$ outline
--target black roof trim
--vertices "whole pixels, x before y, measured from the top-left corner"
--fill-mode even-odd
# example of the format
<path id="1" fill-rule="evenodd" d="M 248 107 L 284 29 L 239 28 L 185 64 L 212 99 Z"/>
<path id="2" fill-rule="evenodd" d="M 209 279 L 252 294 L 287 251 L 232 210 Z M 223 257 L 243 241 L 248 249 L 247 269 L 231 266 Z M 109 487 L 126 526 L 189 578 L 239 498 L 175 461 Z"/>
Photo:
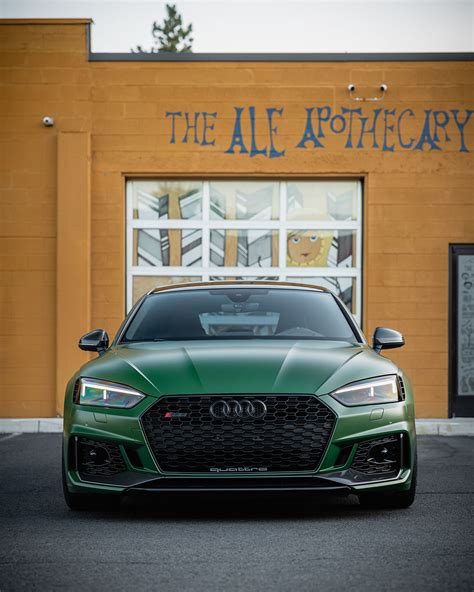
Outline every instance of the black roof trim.
<path id="1" fill-rule="evenodd" d="M 272 53 L 141 53 L 96 53 L 91 51 L 91 21 L 86 26 L 86 40 L 88 51 L 88 59 L 92 62 L 190 62 L 394 62 L 425 61 L 429 62 L 442 61 L 474 61 L 474 52 L 448 52 L 432 53 L 428 52 L 414 53 Z"/>
<path id="2" fill-rule="evenodd" d="M 256 286 L 261 287 L 267 287 L 281 289 L 285 288 L 290 289 L 304 289 L 327 293 L 331 291 L 322 286 L 302 283 L 298 282 L 292 282 L 272 280 L 224 280 L 210 281 L 190 282 L 171 284 L 153 288 L 145 294 L 147 295 L 156 294 L 169 291 L 176 290 L 217 289 L 222 288 L 235 287 L 252 288 Z"/>
<path id="3" fill-rule="evenodd" d="M 424 62 L 457 61 L 474 61 L 474 52 L 452 53 L 183 53 L 179 54 L 165 53 L 95 53 L 89 51 L 89 61 L 96 62 L 228 62 L 406 62 L 417 61 Z"/>

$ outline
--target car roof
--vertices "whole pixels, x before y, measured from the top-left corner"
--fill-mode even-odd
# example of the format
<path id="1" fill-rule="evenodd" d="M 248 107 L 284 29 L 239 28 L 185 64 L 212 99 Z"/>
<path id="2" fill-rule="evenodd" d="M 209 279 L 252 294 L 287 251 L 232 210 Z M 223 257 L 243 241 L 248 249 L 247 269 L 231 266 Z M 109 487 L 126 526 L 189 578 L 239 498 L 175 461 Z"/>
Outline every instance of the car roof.
<path id="1" fill-rule="evenodd" d="M 321 286 L 293 282 L 262 280 L 228 280 L 226 281 L 190 282 L 173 284 L 157 287 L 149 291 L 146 295 L 158 293 L 164 291 L 186 289 L 190 288 L 194 289 L 213 288 L 222 288 L 236 286 L 248 287 L 261 286 L 268 286 L 285 289 L 286 288 L 298 288 L 309 289 L 314 291 L 331 293 L 329 290 Z"/>

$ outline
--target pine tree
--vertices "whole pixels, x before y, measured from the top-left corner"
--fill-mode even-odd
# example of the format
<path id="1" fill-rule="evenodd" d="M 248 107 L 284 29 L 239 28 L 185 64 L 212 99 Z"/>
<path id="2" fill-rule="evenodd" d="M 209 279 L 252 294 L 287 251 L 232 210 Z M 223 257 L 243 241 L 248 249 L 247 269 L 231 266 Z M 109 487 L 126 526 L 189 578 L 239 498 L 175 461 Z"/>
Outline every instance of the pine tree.
<path id="1" fill-rule="evenodd" d="M 167 15 L 161 25 L 156 22 L 153 23 L 152 31 L 152 35 L 154 39 L 154 46 L 148 51 L 144 49 L 139 45 L 130 51 L 137 53 L 160 53 L 164 52 L 173 53 L 179 53 L 192 52 L 192 46 L 193 38 L 191 35 L 193 28 L 191 23 L 187 27 L 183 27 L 182 17 L 178 12 L 175 4 L 167 5 L 166 6 Z"/>

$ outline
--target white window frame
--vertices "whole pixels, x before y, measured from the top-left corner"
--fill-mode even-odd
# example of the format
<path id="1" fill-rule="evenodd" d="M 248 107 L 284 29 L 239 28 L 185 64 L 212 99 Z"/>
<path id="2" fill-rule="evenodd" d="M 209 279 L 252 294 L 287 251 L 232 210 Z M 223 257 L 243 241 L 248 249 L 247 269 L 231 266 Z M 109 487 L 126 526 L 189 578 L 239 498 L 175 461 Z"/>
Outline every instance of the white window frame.
<path id="1" fill-rule="evenodd" d="M 350 277 L 356 280 L 355 298 L 357 303 L 354 315 L 360 324 L 362 313 L 362 234 L 363 230 L 362 209 L 362 182 L 358 179 L 345 179 L 357 182 L 357 219 L 352 221 L 287 221 L 287 185 L 294 180 L 285 181 L 268 179 L 268 181 L 279 183 L 280 213 L 280 220 L 213 220 L 209 218 L 210 208 L 210 184 L 213 180 L 198 180 L 203 183 L 202 208 L 202 218 L 189 220 L 150 220 L 133 218 L 133 183 L 144 179 L 128 179 L 126 187 L 126 233 L 127 237 L 126 254 L 126 294 L 127 312 L 131 309 L 133 302 L 133 276 L 200 276 L 204 282 L 215 276 L 223 277 L 244 276 L 249 277 L 276 276 L 283 281 L 291 281 L 291 277 Z M 349 268 L 307 267 L 290 267 L 286 265 L 287 230 L 354 230 L 356 234 L 356 259 L 358 266 Z M 279 231 L 279 265 L 275 267 L 258 268 L 252 267 L 210 267 L 210 231 L 213 229 L 225 230 L 230 229 L 246 230 L 251 229 Z M 187 229 L 200 229 L 202 233 L 202 265 L 185 267 L 155 266 L 133 266 L 133 230 L 138 229 Z M 313 178 L 306 180 L 316 181 L 320 179 Z M 249 181 L 243 177 L 242 181 Z"/>

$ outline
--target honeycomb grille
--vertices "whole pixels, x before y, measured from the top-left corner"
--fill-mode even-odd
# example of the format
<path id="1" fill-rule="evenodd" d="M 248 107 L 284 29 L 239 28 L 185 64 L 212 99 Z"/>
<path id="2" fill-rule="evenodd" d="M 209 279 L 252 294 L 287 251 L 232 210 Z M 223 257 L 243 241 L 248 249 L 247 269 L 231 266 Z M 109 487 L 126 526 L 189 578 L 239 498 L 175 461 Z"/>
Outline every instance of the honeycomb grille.
<path id="1" fill-rule="evenodd" d="M 78 471 L 81 478 L 94 477 L 108 477 L 127 470 L 126 465 L 121 453 L 119 446 L 115 444 L 82 438 L 78 438 L 77 443 L 77 453 Z"/>
<path id="2" fill-rule="evenodd" d="M 401 465 L 401 441 L 399 436 L 388 436 L 383 438 L 369 440 L 358 444 L 357 450 L 352 463 L 351 468 L 361 473 L 372 475 L 385 475 L 398 472 Z M 372 455 L 375 447 L 383 447 L 387 449 L 387 456 L 390 460 L 385 463 L 376 462 Z"/>
<path id="3" fill-rule="evenodd" d="M 307 471 L 316 469 L 328 444 L 336 418 L 335 414 L 314 396 L 296 395 L 275 395 L 235 396 L 173 396 L 162 398 L 143 415 L 141 420 L 143 429 L 158 466 L 165 472 L 187 472 L 260 473 L 264 471 Z M 210 408 L 215 401 L 224 401 L 228 403 L 249 401 L 258 407 L 258 400 L 264 403 L 267 411 L 264 417 L 232 417 L 216 418 L 211 415 Z"/>

